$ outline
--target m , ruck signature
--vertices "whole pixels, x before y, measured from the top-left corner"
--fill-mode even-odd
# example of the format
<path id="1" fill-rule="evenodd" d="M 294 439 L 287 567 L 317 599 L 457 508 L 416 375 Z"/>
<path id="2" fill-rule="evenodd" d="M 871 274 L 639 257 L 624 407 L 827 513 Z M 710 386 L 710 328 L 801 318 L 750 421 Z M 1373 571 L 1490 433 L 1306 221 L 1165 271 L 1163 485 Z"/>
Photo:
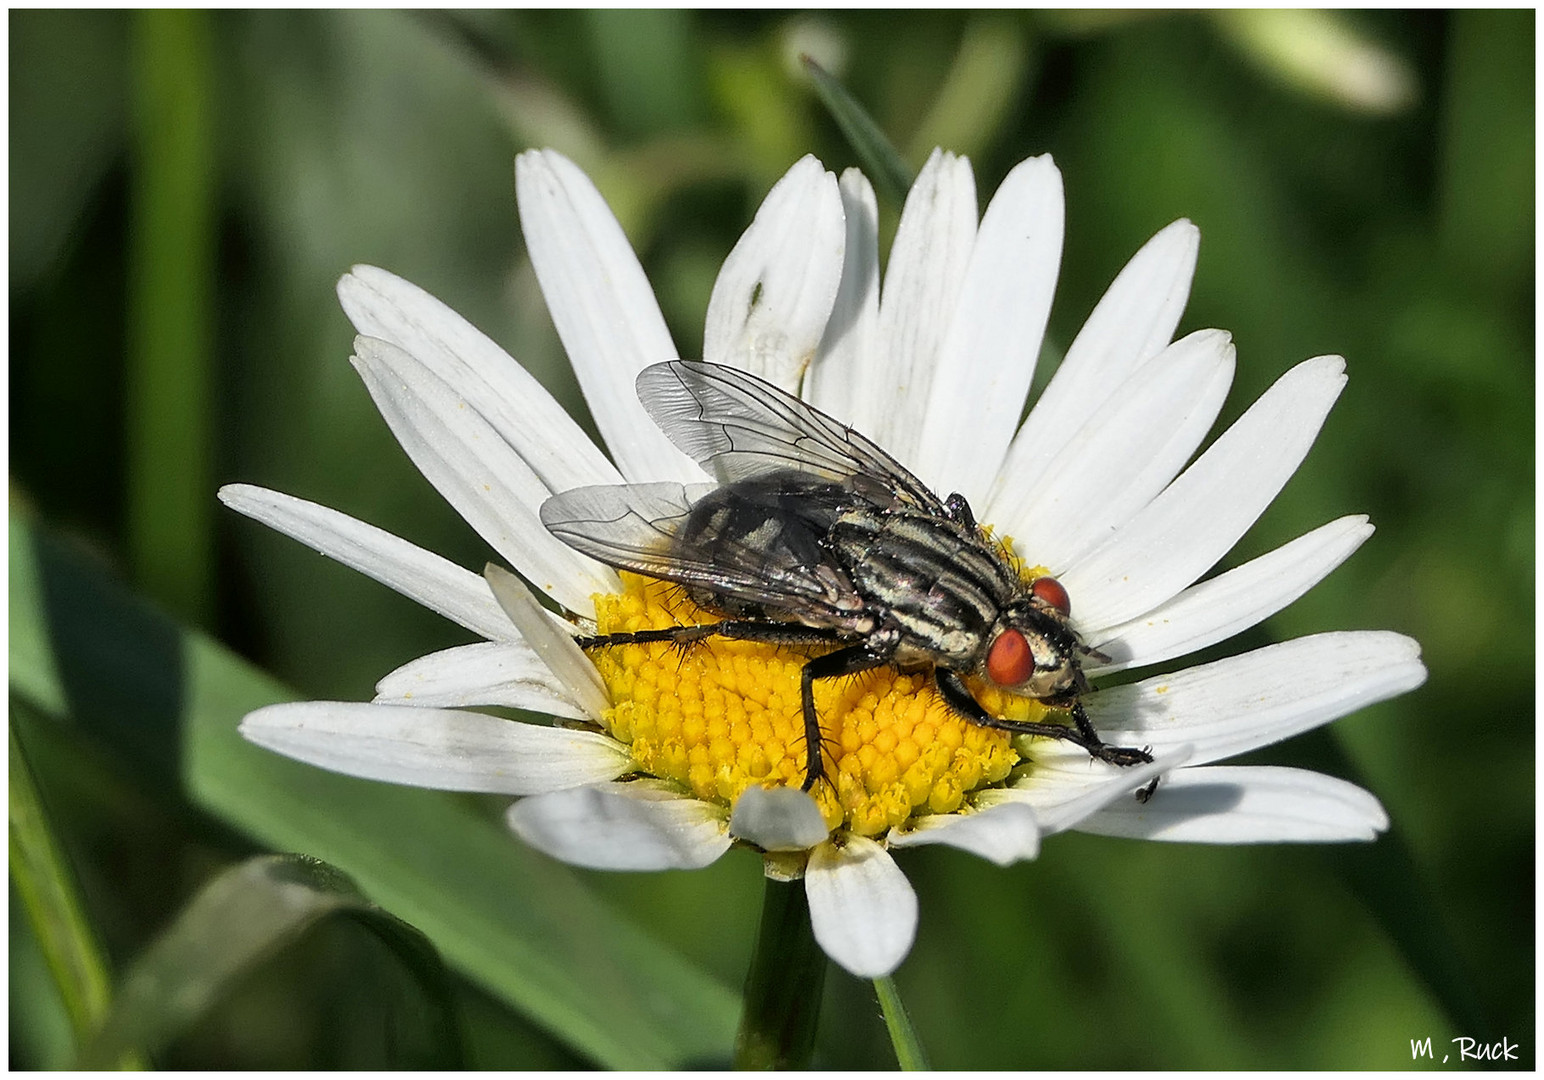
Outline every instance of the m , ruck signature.
<path id="1" fill-rule="evenodd" d="M 1451 1040 L 1456 1049 L 1460 1062 L 1473 1061 L 1517 1061 L 1516 1052 L 1520 1044 L 1513 1043 L 1506 1037 L 1495 1043 L 1483 1043 L 1471 1037 L 1457 1037 Z M 1410 1039 L 1412 1060 L 1423 1058 L 1436 1060 L 1429 1035 L 1425 1040 Z M 1447 1063 L 1452 1055 L 1444 1054 L 1441 1063 Z"/>

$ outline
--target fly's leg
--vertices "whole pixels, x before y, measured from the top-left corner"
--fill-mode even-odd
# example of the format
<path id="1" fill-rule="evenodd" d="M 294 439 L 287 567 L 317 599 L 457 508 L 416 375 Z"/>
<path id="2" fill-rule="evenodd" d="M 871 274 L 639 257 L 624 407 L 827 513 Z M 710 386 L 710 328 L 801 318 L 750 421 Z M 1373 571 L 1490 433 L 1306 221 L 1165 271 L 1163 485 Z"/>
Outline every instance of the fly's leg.
<path id="1" fill-rule="evenodd" d="M 688 625 L 576 638 L 575 643 L 583 650 L 634 644 L 667 643 L 684 654 L 690 646 L 704 639 L 717 636 L 733 639 L 795 645 L 802 644 L 820 644 L 842 640 L 841 636 L 828 628 L 818 628 L 788 623 L 760 622 L 749 620 L 724 620 L 717 623 Z"/>
<path id="2" fill-rule="evenodd" d="M 825 775 L 824 753 L 822 746 L 822 733 L 814 704 L 813 685 L 815 680 L 856 674 L 889 664 L 892 651 L 876 651 L 867 643 L 859 643 L 811 660 L 803 668 L 801 678 L 801 695 L 806 737 L 806 777 L 800 788 L 807 792 Z"/>
<path id="3" fill-rule="evenodd" d="M 1137 750 L 1133 748 L 1109 746 L 1100 740 L 1080 700 L 1073 696 L 1069 699 L 1052 699 L 1046 702 L 1054 707 L 1069 709 L 1079 730 L 1085 737 L 1093 740 L 1093 745 L 1084 744 L 1093 756 L 1110 763 L 1128 767 L 1153 761 L 1150 749 Z M 1159 785 L 1160 779 L 1156 777 L 1137 792 L 1135 796 L 1138 802 L 1145 803 L 1150 800 Z"/>
<path id="4" fill-rule="evenodd" d="M 1065 708 L 1071 712 L 1078 731 L 1083 737 L 1084 741 L 1080 743 L 1096 758 L 1116 765 L 1129 766 L 1148 763 L 1154 759 L 1147 749 L 1139 750 L 1134 748 L 1110 746 L 1100 739 L 1080 700 L 1074 697 L 1046 699 L 1045 704 L 1055 708 Z"/>
<path id="5" fill-rule="evenodd" d="M 790 645 L 835 643 L 846 639 L 841 633 L 831 628 L 813 627 L 792 623 L 765 622 L 752 620 L 726 620 L 716 623 L 670 627 L 576 638 L 575 643 L 583 650 L 632 644 L 665 643 L 680 646 L 686 646 L 714 636 L 731 639 Z"/>
<path id="6" fill-rule="evenodd" d="M 1132 766 L 1151 762 L 1153 758 L 1149 750 L 1106 745 L 1099 737 L 1080 702 L 1051 699 L 1046 702 L 1054 707 L 1071 709 L 1076 726 L 1072 729 L 1060 724 L 1010 720 L 996 717 L 985 711 L 956 673 L 940 668 L 936 672 L 936 681 L 946 703 L 957 712 L 978 725 L 1016 733 L 1050 737 L 1072 742 L 1082 747 L 1094 758 L 1121 766 Z M 1151 795 L 1156 784 L 1145 787 L 1138 797 L 1144 802 Z"/>

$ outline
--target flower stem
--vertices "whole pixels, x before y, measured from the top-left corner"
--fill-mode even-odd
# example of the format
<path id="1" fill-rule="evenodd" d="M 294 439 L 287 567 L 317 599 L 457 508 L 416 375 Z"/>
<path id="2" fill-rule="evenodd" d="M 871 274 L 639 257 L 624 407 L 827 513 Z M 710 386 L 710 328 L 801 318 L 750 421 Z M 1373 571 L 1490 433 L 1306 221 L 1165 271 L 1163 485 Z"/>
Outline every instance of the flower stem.
<path id="1" fill-rule="evenodd" d="M 874 980 L 874 984 L 900 1068 L 907 1071 L 929 1070 L 931 1067 L 891 977 L 885 976 Z"/>
<path id="2" fill-rule="evenodd" d="M 734 1063 L 738 1069 L 796 1069 L 808 1066 L 813 1048 L 827 960 L 813 937 L 807 900 L 802 881 L 779 881 L 768 878 L 755 949 L 746 979 L 742 1020 L 736 1040 Z"/>

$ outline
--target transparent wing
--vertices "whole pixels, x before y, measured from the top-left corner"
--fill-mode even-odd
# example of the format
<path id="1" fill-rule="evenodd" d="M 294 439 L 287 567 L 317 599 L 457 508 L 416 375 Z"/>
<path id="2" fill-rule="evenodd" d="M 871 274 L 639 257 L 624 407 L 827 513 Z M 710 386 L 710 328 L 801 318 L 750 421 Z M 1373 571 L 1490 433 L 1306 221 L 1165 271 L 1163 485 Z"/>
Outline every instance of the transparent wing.
<path id="1" fill-rule="evenodd" d="M 750 500 L 740 498 L 735 490 L 710 484 L 686 486 L 674 483 L 582 487 L 556 495 L 543 502 L 539 516 L 548 530 L 572 548 L 615 567 L 706 590 L 728 598 L 787 613 L 794 620 L 816 625 L 845 626 L 863 609 L 863 602 L 843 573 L 824 559 L 818 540 L 830 525 L 821 518 L 792 513 L 767 514 L 763 495 L 778 499 L 779 508 L 809 506 L 816 515 L 823 504 L 769 486 L 757 489 Z"/>
<path id="2" fill-rule="evenodd" d="M 738 369 L 699 361 L 675 360 L 649 366 L 638 375 L 637 388 L 641 403 L 672 442 L 726 484 L 791 469 L 838 483 L 873 500 L 881 490 L 914 507 L 941 515 L 946 511 L 938 498 L 907 469 L 866 437 L 769 383 Z"/>

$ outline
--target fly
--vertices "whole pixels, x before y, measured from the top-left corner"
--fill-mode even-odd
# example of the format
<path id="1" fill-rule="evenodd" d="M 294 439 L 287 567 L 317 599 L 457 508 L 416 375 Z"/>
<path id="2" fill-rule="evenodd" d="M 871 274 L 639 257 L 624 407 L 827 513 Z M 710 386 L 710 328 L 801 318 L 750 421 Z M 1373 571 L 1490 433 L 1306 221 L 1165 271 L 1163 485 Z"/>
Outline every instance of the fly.
<path id="1" fill-rule="evenodd" d="M 1103 744 L 1079 700 L 1088 689 L 1080 658 L 1092 655 L 1071 627 L 1068 592 L 1051 576 L 1026 583 L 977 523 L 963 495 L 942 499 L 869 439 L 769 383 L 735 368 L 679 359 L 647 367 L 637 379 L 638 399 L 666 435 L 718 480 L 707 484 L 652 483 L 581 488 L 554 495 L 539 510 L 545 527 L 571 547 L 610 565 L 679 584 L 696 605 L 720 618 L 711 623 L 579 638 L 583 650 L 654 641 L 685 645 L 711 637 L 790 645 L 834 645 L 802 667 L 801 699 L 806 741 L 805 791 L 826 773 L 813 683 L 889 666 L 908 671 L 931 670 L 943 700 L 959 715 L 983 727 L 1071 741 L 1100 760 L 1128 767 L 1153 760 L 1149 751 Z M 964 681 L 973 676 L 1071 714 L 1073 725 L 1004 719 L 984 710 Z"/>

